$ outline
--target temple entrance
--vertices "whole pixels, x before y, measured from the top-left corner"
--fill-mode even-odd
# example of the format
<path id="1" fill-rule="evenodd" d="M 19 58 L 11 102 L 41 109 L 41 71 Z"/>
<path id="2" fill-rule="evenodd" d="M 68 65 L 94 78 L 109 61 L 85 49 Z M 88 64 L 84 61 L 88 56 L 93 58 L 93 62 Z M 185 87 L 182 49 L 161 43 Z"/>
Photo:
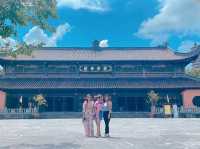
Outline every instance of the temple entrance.
<path id="1" fill-rule="evenodd" d="M 116 111 L 123 112 L 146 112 L 150 110 L 149 106 L 146 102 L 146 98 L 144 97 L 119 97 L 118 99 L 117 97 L 118 110 Z"/>
<path id="2" fill-rule="evenodd" d="M 49 92 L 47 91 L 42 93 L 47 101 L 47 108 L 46 106 L 43 112 L 81 112 L 82 110 L 82 106 L 84 98 L 88 93 L 93 97 L 99 94 L 103 95 L 103 96 L 107 94 L 111 97 L 113 105 L 112 111 L 115 112 L 150 112 L 150 103 L 147 102 L 147 92 L 149 91 L 144 90 L 140 90 L 136 91 L 133 90 L 120 92 L 118 91 L 108 91 L 106 90 L 105 92 L 96 90 L 96 91 L 85 90 L 81 91 L 70 91 L 63 90 L 55 91 L 57 90 Z M 6 107 L 9 109 L 18 109 L 20 104 L 19 101 L 20 97 L 23 96 L 23 101 L 22 108 L 27 109 L 29 108 L 29 102 L 32 102 L 33 107 L 34 107 L 38 106 L 36 104 L 33 100 L 33 96 L 39 93 L 24 94 L 8 93 L 7 92 Z M 160 99 L 157 103 L 157 107 L 161 107 L 161 109 L 166 102 L 166 95 L 168 95 L 171 104 L 176 103 L 179 107 L 182 106 L 182 99 L 180 93 L 181 92 L 175 91 L 177 92 L 171 91 L 158 91 L 160 98 Z"/>
<path id="3" fill-rule="evenodd" d="M 60 98 L 60 96 L 56 97 L 55 95 L 55 97 L 51 97 L 47 96 L 46 98 L 48 105 L 46 109 L 46 112 L 71 112 L 75 110 L 74 107 L 74 98 L 70 97 L 61 96 Z"/>

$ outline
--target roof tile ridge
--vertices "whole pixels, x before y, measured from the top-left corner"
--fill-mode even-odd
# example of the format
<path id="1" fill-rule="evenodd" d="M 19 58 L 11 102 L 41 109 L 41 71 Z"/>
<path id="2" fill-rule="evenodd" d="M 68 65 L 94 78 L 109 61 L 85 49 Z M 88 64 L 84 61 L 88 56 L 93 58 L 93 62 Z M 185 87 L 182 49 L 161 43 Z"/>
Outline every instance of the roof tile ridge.
<path id="1" fill-rule="evenodd" d="M 99 51 L 104 50 L 164 50 L 168 49 L 166 47 L 158 46 L 151 46 L 153 47 L 149 46 L 148 48 L 148 46 L 144 47 L 146 46 L 142 47 L 138 46 L 132 47 L 134 46 L 130 47 L 132 46 L 128 47 L 122 47 L 118 46 L 114 47 L 115 46 L 111 47 L 101 47 L 100 46 Z M 91 50 L 98 51 L 96 50 L 92 47 L 80 47 L 76 46 L 78 47 L 74 46 L 76 47 L 44 47 L 37 49 L 40 50 Z"/>

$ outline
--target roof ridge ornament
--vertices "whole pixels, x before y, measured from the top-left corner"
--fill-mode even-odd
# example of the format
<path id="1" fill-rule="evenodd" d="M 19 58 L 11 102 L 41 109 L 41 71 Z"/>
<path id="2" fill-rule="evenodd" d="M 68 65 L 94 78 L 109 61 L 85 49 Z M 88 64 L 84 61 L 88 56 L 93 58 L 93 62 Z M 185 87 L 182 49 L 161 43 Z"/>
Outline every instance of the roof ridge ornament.
<path id="1" fill-rule="evenodd" d="M 191 47 L 191 51 L 198 50 L 200 50 L 200 45 L 195 42 L 194 43 L 194 44 L 192 48 Z"/>
<path id="2" fill-rule="evenodd" d="M 161 44 L 156 47 L 163 48 L 167 49 L 169 44 L 168 41 L 166 41 Z"/>
<path id="3" fill-rule="evenodd" d="M 94 40 L 92 43 L 92 48 L 93 46 L 94 50 L 98 50 L 102 48 L 99 46 L 100 42 L 99 40 Z"/>
<path id="4" fill-rule="evenodd" d="M 193 47 L 197 47 L 198 45 L 195 41 Z"/>
<path id="5" fill-rule="evenodd" d="M 163 43 L 163 47 L 168 48 L 168 44 L 169 45 L 168 41 L 166 41 Z"/>
<path id="6" fill-rule="evenodd" d="M 190 51 L 186 53 L 175 52 L 176 55 L 184 56 L 189 58 L 190 56 L 190 58 L 193 57 L 194 57 L 194 59 L 195 61 L 200 54 L 200 45 L 199 45 L 196 43 L 194 43 L 194 44 Z"/>

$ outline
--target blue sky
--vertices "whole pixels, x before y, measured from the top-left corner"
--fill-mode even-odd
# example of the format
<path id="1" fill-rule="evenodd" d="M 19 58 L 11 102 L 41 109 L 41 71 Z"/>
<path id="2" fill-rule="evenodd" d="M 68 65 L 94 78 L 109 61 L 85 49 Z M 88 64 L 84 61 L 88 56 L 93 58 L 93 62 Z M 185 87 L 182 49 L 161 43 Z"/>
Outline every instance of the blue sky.
<path id="1" fill-rule="evenodd" d="M 29 43 L 40 42 L 42 41 L 46 43 L 46 46 L 57 46 L 61 47 L 76 46 L 81 46 L 86 47 L 91 46 L 92 41 L 96 39 L 101 41 L 103 39 L 102 46 L 118 46 L 122 47 L 139 46 L 150 46 L 159 45 L 167 41 L 170 47 L 184 51 L 186 51 L 192 47 L 194 43 L 200 41 L 200 0 L 57 0 L 58 4 L 57 5 L 59 19 L 55 20 L 50 20 L 49 22 L 54 25 L 57 29 L 56 33 L 51 34 L 43 31 L 37 27 L 19 28 L 20 33 L 19 38 Z"/>
<path id="2" fill-rule="evenodd" d="M 81 46 L 90 46 L 92 41 L 96 39 L 100 40 L 107 39 L 110 46 L 149 46 L 149 41 L 138 38 L 134 35 L 137 31 L 142 21 L 150 16 L 152 16 L 155 14 L 156 10 L 154 6 L 156 4 L 155 0 L 148 0 L 148 5 L 141 6 L 145 3 L 141 1 L 132 0 L 134 1 L 132 2 L 124 0 L 119 0 L 114 2 L 111 2 L 109 7 L 107 11 L 103 12 L 97 12 L 85 10 L 75 10 L 68 8 L 64 7 L 59 9 L 60 23 L 66 21 L 71 24 L 72 28 L 71 32 L 64 36 L 64 40 L 60 40 L 57 45 L 64 46 L 72 46 L 76 45 Z M 133 9 L 129 7 L 135 8 Z"/>

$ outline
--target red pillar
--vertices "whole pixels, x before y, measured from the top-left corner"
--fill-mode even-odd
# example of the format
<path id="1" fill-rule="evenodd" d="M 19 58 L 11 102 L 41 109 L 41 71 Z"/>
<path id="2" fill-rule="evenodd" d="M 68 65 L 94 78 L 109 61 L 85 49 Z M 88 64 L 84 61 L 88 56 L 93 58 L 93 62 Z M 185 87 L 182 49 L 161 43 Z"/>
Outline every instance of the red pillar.
<path id="1" fill-rule="evenodd" d="M 194 97 L 196 96 L 200 96 L 200 89 L 187 89 L 189 90 L 185 90 L 182 92 L 183 102 L 183 106 L 186 108 L 194 107 L 193 100 Z"/>
<path id="2" fill-rule="evenodd" d="M 0 111 L 1 111 L 5 108 L 6 100 L 6 93 L 2 91 L 0 91 Z"/>

